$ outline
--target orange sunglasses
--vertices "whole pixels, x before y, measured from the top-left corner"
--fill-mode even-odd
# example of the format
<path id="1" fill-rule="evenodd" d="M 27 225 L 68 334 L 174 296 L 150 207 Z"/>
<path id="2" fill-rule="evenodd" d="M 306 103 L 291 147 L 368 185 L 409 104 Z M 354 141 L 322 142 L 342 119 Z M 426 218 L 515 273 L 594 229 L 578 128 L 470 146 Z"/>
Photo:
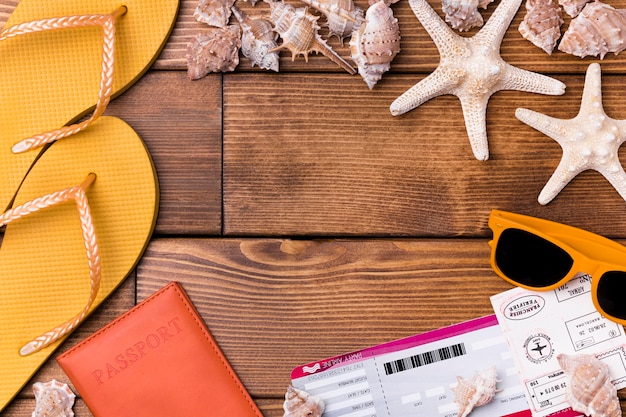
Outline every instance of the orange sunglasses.
<path id="1" fill-rule="evenodd" d="M 531 290 L 547 291 L 563 285 L 581 271 L 592 276 L 592 297 L 594 305 L 601 314 L 617 323 L 626 324 L 626 247 L 605 237 L 571 226 L 533 217 L 497 210 L 492 210 L 488 224 L 493 232 L 493 240 L 489 242 L 491 249 L 491 266 L 498 275 L 510 283 Z"/>

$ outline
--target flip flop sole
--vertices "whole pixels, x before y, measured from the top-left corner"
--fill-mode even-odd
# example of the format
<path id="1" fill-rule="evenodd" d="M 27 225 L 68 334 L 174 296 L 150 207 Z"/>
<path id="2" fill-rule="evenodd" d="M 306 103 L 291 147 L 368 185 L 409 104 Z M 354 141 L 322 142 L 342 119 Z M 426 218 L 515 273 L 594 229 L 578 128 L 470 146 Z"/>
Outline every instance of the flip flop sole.
<path id="1" fill-rule="evenodd" d="M 158 183 L 152 162 L 144 144 L 131 127 L 119 119 L 111 117 L 102 117 L 88 129 L 76 135 L 72 140 L 60 141 L 51 145 L 43 154 L 26 177 L 15 200 L 17 204 L 81 183 L 90 172 L 98 176 L 87 192 L 101 255 L 102 274 L 100 289 L 91 311 L 97 307 L 124 279 L 132 271 L 147 245 L 155 224 L 158 207 Z M 20 356 L 19 348 L 34 338 L 76 315 L 85 305 L 90 291 L 89 270 L 76 204 L 69 202 L 41 211 L 10 223 L 7 227 L 0 252 L 0 410 L 4 407 L 59 345 L 58 341 L 38 352 L 24 357 Z"/>
<path id="2" fill-rule="evenodd" d="M 76 121 L 90 111 L 97 101 L 101 75 L 103 32 L 100 27 L 91 27 L 31 33 L 0 41 L 0 210 L 6 209 L 25 175 L 40 151 L 36 150 L 17 155 L 12 153 L 11 147 L 20 140 Z M 118 95 L 140 78 L 155 60 L 165 44 L 175 22 L 180 0 L 21 0 L 9 18 L 5 27 L 34 20 L 54 17 L 90 14 L 110 14 L 123 3 L 128 9 L 116 22 L 116 33 L 113 95 Z"/>

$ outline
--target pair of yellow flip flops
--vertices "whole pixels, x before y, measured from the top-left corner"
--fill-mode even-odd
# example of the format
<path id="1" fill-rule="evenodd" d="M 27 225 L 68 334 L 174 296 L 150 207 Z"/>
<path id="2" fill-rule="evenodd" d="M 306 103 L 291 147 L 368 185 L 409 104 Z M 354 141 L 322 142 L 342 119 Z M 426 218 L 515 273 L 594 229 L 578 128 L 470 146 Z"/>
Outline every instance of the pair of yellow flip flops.
<path id="1" fill-rule="evenodd" d="M 0 411 L 5 406 L 78 323 L 104 300 L 133 269 L 146 246 L 155 224 L 158 207 L 158 184 L 153 164 L 144 144 L 131 127 L 119 119 L 105 116 L 99 118 L 110 98 L 122 92 L 140 78 L 156 58 L 168 38 L 178 11 L 178 0 L 21 0 L 0 34 L 0 214 L 0 225 L 7 224 L 0 250 Z M 78 123 L 95 108 L 93 115 Z"/>

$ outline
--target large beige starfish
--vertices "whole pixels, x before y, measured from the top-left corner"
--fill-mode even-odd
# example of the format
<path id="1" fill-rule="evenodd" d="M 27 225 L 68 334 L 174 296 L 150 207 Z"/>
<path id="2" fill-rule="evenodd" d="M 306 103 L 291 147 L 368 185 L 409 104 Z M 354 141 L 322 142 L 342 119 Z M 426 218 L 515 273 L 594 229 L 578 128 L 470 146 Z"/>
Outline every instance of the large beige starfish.
<path id="1" fill-rule="evenodd" d="M 539 195 L 538 200 L 540 204 L 547 204 L 580 172 L 590 169 L 600 172 L 614 187 L 626 201 L 626 174 L 620 162 L 618 154 L 619 147 L 626 139 L 626 120 L 615 120 L 607 116 L 603 109 L 601 91 L 601 71 L 599 63 L 591 63 L 587 69 L 581 105 L 578 115 L 574 118 L 565 120 L 553 118 L 527 109 L 519 108 L 515 111 L 518 119 L 557 141 L 563 149 L 563 156 L 558 166 L 552 176 Z"/>
<path id="2" fill-rule="evenodd" d="M 463 37 L 456 34 L 437 14 L 425 0 L 409 0 L 410 5 L 418 19 L 434 41 L 440 53 L 440 62 L 435 71 L 396 99 L 390 106 L 390 111 L 394 116 L 404 114 L 432 98 L 447 94 L 455 95 L 460 99 L 470 142 L 474 155 L 479 160 L 488 160 L 489 154 L 486 126 L 486 113 L 487 103 L 491 95 L 500 90 L 514 90 L 555 95 L 563 94 L 566 86 L 559 81 L 552 78 L 517 68 L 505 62 L 500 56 L 499 50 L 502 39 L 522 0 L 503 0 L 481 30 L 472 37 Z"/>

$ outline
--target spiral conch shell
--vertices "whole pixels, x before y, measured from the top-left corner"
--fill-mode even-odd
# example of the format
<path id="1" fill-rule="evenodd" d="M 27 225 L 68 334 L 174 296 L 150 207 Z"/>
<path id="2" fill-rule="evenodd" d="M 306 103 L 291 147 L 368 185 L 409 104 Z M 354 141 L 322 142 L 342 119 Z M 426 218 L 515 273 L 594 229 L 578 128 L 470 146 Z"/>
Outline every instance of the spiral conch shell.
<path id="1" fill-rule="evenodd" d="M 293 61 L 297 55 L 302 55 L 308 63 L 308 55 L 312 52 L 321 53 L 335 63 L 352 75 L 355 73 L 354 69 L 325 42 L 321 37 L 318 32 L 320 28 L 316 21 L 320 18 L 308 12 L 306 8 L 294 8 L 288 4 L 281 1 L 274 2 L 270 0 L 271 19 L 275 24 L 274 30 L 278 32 L 283 41 L 279 46 L 270 50 L 270 52 L 278 51 L 282 49 L 287 49 L 291 51 Z"/>
<path id="2" fill-rule="evenodd" d="M 459 406 L 458 417 L 466 417 L 475 407 L 484 405 L 492 401 L 496 393 L 497 376 L 496 367 L 494 366 L 475 373 L 472 379 L 468 380 L 457 375 L 458 386 L 451 388 L 455 395 L 454 401 Z"/>
<path id="3" fill-rule="evenodd" d="M 356 6 L 353 0 L 300 0 L 304 3 L 312 7 L 325 15 L 329 32 L 329 36 L 337 36 L 342 44 L 344 38 L 351 35 L 354 30 L 358 29 L 363 20 L 364 11 L 360 7 Z"/>
<path id="4" fill-rule="evenodd" d="M 47 383 L 37 382 L 33 385 L 33 390 L 36 400 L 36 404 L 35 409 L 32 414 L 32 417 L 73 417 L 74 413 L 72 409 L 75 399 L 75 395 L 66 384 L 57 381 L 53 379 Z"/>
<path id="5" fill-rule="evenodd" d="M 241 46 L 241 50 L 244 56 L 252 61 L 252 66 L 257 65 L 261 68 L 278 72 L 279 70 L 279 56 L 278 52 L 269 52 L 278 46 L 277 41 L 278 35 L 273 29 L 273 25 L 269 20 L 262 17 L 251 18 L 241 10 L 233 5 L 232 10 L 233 14 L 239 22 L 242 29 Z"/>
<path id="6" fill-rule="evenodd" d="M 558 50 L 583 58 L 587 56 L 595 56 L 603 59 L 606 53 L 611 52 L 618 54 L 626 48 L 626 9 L 618 10 L 609 5 L 596 0 L 592 3 L 588 3 L 577 17 L 572 20 L 559 45 Z"/>
<path id="7" fill-rule="evenodd" d="M 481 15 L 478 11 L 478 6 L 484 9 L 494 0 L 442 0 L 442 9 L 445 14 L 445 21 L 450 23 L 451 27 L 460 31 L 466 31 L 474 27 L 479 27 L 483 25 L 483 19 Z"/>
<path id="8" fill-rule="evenodd" d="M 307 392 L 296 388 L 292 386 L 289 386 L 285 395 L 285 401 L 283 405 L 284 413 L 284 417 L 320 417 L 324 411 L 325 405 L 323 401 L 319 398 L 311 395 Z"/>
<path id="9" fill-rule="evenodd" d="M 526 0 L 526 14 L 518 29 L 522 36 L 547 53 L 551 54 L 558 40 L 561 36 L 560 27 L 563 23 L 561 8 L 552 0 Z"/>
<path id="10" fill-rule="evenodd" d="M 566 400 L 574 411 L 580 412 L 591 417 L 621 417 L 621 409 L 615 386 L 611 381 L 610 372 L 608 366 L 593 355 L 586 354 L 572 355 L 558 354 L 557 359 L 567 378 Z"/>
<path id="11" fill-rule="evenodd" d="M 233 71 L 239 63 L 239 59 L 238 52 L 241 45 L 240 30 L 239 26 L 232 25 L 223 28 L 219 28 L 212 29 L 210 33 L 197 35 L 187 46 L 187 52 L 188 76 L 191 80 L 196 80 L 203 77 L 212 72 L 226 72 Z"/>
<path id="12" fill-rule="evenodd" d="M 193 14 L 194 18 L 200 22 L 216 27 L 225 27 L 228 23 L 231 13 L 231 8 L 234 4 L 235 0 L 199 0 L 196 8 Z"/>
<path id="13" fill-rule="evenodd" d="M 398 19 L 394 17 L 392 9 L 382 0 L 368 7 L 365 19 L 359 30 L 353 33 L 350 42 L 352 60 L 357 64 L 359 73 L 367 84 L 371 90 L 375 85 L 390 68 L 391 63 L 400 50 L 400 35 Z"/>
<path id="14" fill-rule="evenodd" d="M 589 1 L 590 0 L 558 0 L 558 2 L 563 8 L 568 15 L 575 18 Z"/>

